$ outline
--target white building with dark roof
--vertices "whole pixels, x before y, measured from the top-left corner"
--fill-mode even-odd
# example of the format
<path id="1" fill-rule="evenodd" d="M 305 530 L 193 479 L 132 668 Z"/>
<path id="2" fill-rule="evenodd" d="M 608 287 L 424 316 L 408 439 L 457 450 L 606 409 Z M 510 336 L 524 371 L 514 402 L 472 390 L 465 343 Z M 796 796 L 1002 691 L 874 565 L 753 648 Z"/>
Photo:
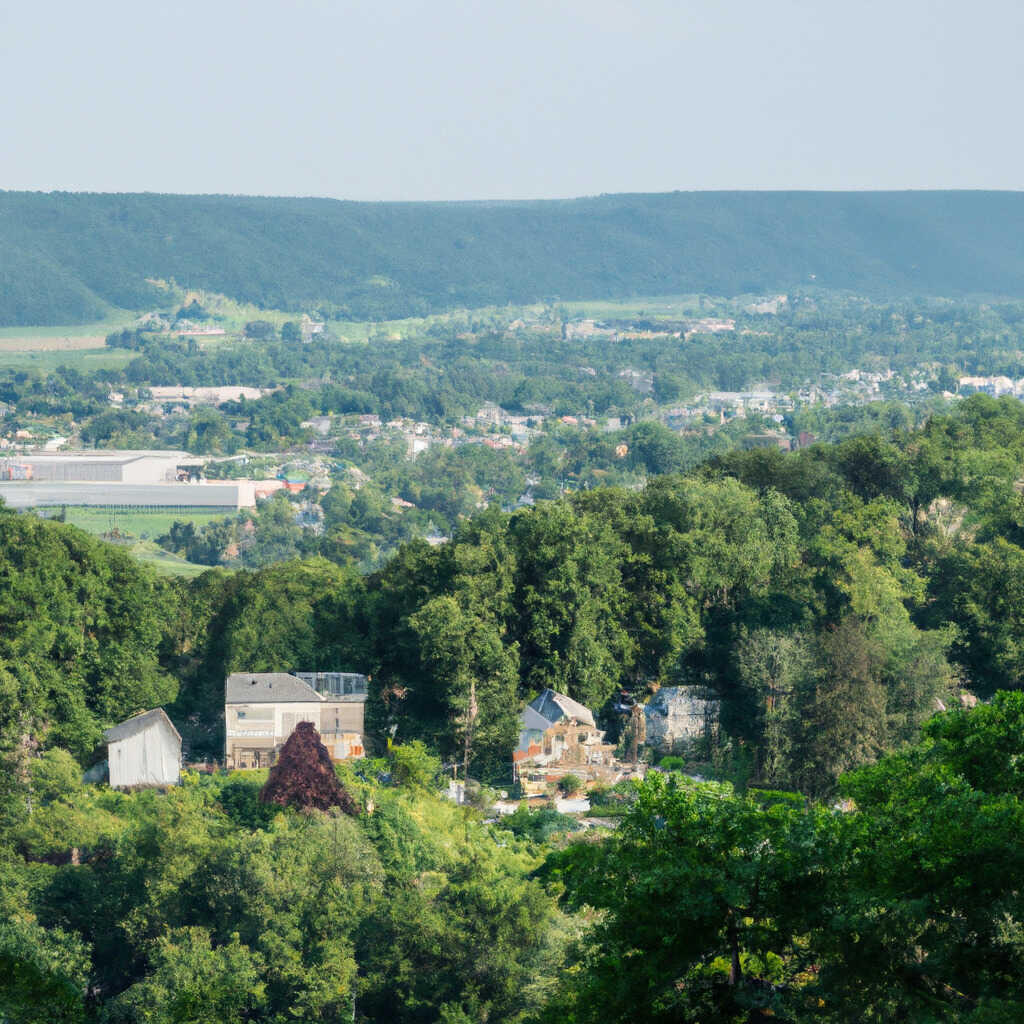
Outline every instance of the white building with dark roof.
<path id="1" fill-rule="evenodd" d="M 364 710 L 368 687 L 367 677 L 361 674 L 337 672 L 301 673 L 274 672 L 270 673 L 233 673 L 227 677 L 225 687 L 225 765 L 229 770 L 267 767 L 275 763 L 282 747 L 299 722 L 310 722 L 315 726 L 333 759 L 340 760 L 363 756 Z"/>
<path id="2" fill-rule="evenodd" d="M 136 715 L 104 732 L 104 737 L 108 744 L 109 782 L 113 788 L 126 788 L 177 785 L 180 780 L 181 753 L 182 743 L 180 735 L 164 711 L 159 708 Z"/>

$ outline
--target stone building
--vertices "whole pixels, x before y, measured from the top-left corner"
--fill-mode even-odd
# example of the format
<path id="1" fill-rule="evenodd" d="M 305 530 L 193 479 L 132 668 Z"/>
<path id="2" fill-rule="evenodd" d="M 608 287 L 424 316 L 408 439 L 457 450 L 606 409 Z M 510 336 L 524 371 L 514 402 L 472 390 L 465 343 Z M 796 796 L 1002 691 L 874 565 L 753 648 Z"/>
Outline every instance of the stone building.
<path id="1" fill-rule="evenodd" d="M 717 726 L 719 710 L 719 701 L 711 696 L 704 688 L 696 686 L 662 687 L 645 706 L 645 722 L 646 744 L 665 753 L 683 753 L 710 736 Z"/>

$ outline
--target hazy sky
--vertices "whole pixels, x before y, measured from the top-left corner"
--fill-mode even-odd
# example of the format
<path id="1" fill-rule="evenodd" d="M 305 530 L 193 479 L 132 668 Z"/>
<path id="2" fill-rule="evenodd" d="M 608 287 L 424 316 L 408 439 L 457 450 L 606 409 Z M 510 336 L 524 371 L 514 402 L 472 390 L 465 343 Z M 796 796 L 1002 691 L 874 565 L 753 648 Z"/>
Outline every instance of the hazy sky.
<path id="1" fill-rule="evenodd" d="M 0 0 L 0 188 L 253 193 L 371 199 L 525 198 L 702 188 L 1023 188 L 1024 135 L 1022 131 L 1024 6 L 1019 0 L 531 0 L 289 0 L 36 0 Z"/>

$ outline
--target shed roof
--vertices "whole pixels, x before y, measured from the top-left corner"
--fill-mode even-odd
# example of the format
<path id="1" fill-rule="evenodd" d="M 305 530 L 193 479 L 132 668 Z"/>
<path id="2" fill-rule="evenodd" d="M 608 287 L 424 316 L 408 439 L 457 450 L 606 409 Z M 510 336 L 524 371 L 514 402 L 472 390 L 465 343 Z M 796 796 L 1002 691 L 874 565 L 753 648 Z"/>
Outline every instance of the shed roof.
<path id="1" fill-rule="evenodd" d="M 546 689 L 527 706 L 538 713 L 551 724 L 570 719 L 574 719 L 583 724 L 595 726 L 595 722 L 592 712 L 587 708 L 566 695 L 558 693 L 550 689 Z"/>
<path id="2" fill-rule="evenodd" d="M 108 743 L 120 741 L 138 734 L 161 722 L 166 723 L 180 742 L 182 738 L 162 708 L 156 708 L 136 715 L 117 725 L 105 730 L 104 737 Z"/>
<path id="3" fill-rule="evenodd" d="M 227 677 L 225 692 L 226 703 L 322 702 L 326 699 L 304 681 L 289 673 L 276 672 L 274 673 L 233 673 Z"/>

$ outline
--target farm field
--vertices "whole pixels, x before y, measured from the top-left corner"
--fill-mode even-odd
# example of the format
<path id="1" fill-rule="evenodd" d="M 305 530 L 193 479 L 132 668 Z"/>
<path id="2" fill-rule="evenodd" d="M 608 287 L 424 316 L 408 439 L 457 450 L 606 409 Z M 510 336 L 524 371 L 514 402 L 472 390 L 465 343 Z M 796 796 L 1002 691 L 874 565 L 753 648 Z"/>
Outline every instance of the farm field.
<path id="1" fill-rule="evenodd" d="M 0 327 L 0 351 L 63 349 L 90 347 L 102 347 L 107 333 L 129 326 L 137 315 L 125 310 L 104 320 L 80 324 L 71 324 L 44 326 L 26 326 Z"/>
<path id="2" fill-rule="evenodd" d="M 144 512 L 118 513 L 97 509 L 67 507 L 64 521 L 87 532 L 98 536 L 116 531 L 130 539 L 143 541 L 152 540 L 168 532 L 172 524 L 176 521 L 193 523 L 198 527 L 223 516 L 221 513 L 209 512 Z"/>
<path id="3" fill-rule="evenodd" d="M 128 364 L 138 353 L 127 350 L 108 349 L 101 347 L 55 349 L 11 350 L 0 345 L 0 372 L 37 372 L 43 374 L 51 372 L 63 365 L 85 373 L 107 369 L 119 369 Z"/>

